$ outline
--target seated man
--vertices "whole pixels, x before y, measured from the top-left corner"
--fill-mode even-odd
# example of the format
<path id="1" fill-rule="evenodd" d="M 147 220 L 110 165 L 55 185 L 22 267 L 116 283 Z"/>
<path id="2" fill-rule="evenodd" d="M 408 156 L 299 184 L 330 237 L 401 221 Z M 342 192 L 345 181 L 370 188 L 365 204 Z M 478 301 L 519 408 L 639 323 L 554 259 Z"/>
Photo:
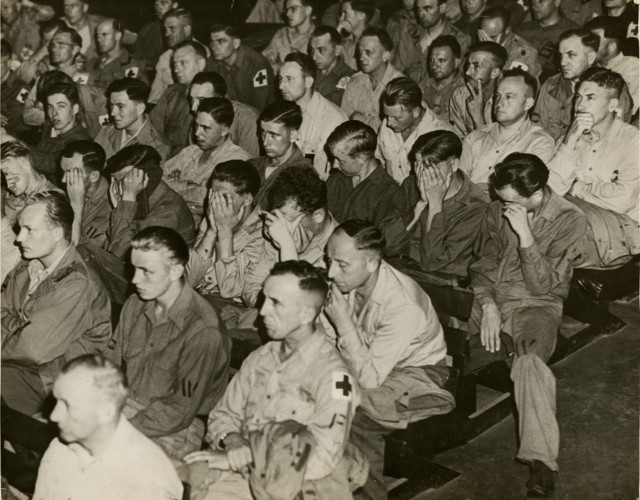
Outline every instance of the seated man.
<path id="1" fill-rule="evenodd" d="M 339 350 L 363 391 L 361 404 L 355 415 L 351 437 L 352 443 L 363 452 L 370 464 L 369 477 L 361 495 L 365 498 L 386 498 L 386 488 L 383 478 L 384 456 L 384 436 L 394 429 L 405 428 L 411 422 L 435 415 L 449 412 L 454 406 L 454 397 L 442 387 L 448 378 L 449 370 L 445 363 L 446 347 L 443 331 L 429 298 L 416 282 L 393 268 L 382 260 L 385 242 L 380 230 L 366 221 L 352 220 L 339 225 L 327 243 L 326 254 L 331 288 L 324 311 L 334 326 L 324 321 L 326 334 Z"/>
<path id="2" fill-rule="evenodd" d="M 265 155 L 249 160 L 250 164 L 256 169 L 260 179 L 260 190 L 255 199 L 257 205 L 263 206 L 268 192 L 278 175 L 289 166 L 312 166 L 311 162 L 303 155 L 296 143 L 298 139 L 299 130 L 303 121 L 303 116 L 300 107 L 294 102 L 282 100 L 270 104 L 261 112 L 259 117 L 262 145 Z"/>
<path id="3" fill-rule="evenodd" d="M 234 112 L 230 101 L 222 97 L 214 97 L 200 101 L 194 123 L 195 127 L 194 136 L 196 144 L 188 146 L 177 155 L 165 162 L 162 166 L 167 184 L 173 189 L 185 200 L 198 225 L 202 216 L 206 193 L 206 184 L 210 177 L 213 170 L 218 163 L 231 160 L 247 160 L 250 155 L 232 142 L 229 137 L 229 129 L 234 119 Z"/>
<path id="4" fill-rule="evenodd" d="M 309 45 L 309 52 L 317 68 L 317 72 L 314 89 L 336 105 L 340 107 L 346 85 L 350 78 L 356 71 L 346 64 L 342 51 L 340 34 L 335 28 L 327 26 L 318 26 L 313 33 Z"/>
<path id="5" fill-rule="evenodd" d="M 135 427 L 161 447 L 176 464 L 187 454 L 200 449 L 204 433 L 204 424 L 195 416 L 208 414 L 223 394 L 229 377 L 229 365 L 231 342 L 213 307 L 187 284 L 183 276 L 189 257 L 189 249 L 179 234 L 172 229 L 149 225 L 134 236 L 131 243 L 131 263 L 134 269 L 132 283 L 137 291 L 124 303 L 118 325 L 109 344 L 108 357 L 126 373 L 130 391 L 123 412 Z"/>
<path id="6" fill-rule="evenodd" d="M 9 0 L 2 3 L 2 23 L 3 39 L 14 47 L 15 54 L 18 61 L 25 61 L 37 50 L 41 42 L 41 38 L 39 32 L 39 24 L 47 21 L 55 16 L 55 11 L 51 6 L 33 2 L 26 4 L 18 0 Z"/>
<path id="7" fill-rule="evenodd" d="M 267 239 L 263 244 L 258 261 L 251 274 L 245 273 L 246 278 L 242 293 L 243 303 L 249 307 L 256 307 L 262 283 L 275 263 L 290 260 L 304 260 L 315 266 L 324 267 L 324 247 L 337 224 L 327 207 L 327 195 L 325 185 L 311 168 L 294 166 L 286 169 L 279 175 L 268 192 L 266 207 L 270 212 L 264 214 L 264 234 Z"/>
<path id="8" fill-rule="evenodd" d="M 308 444 L 297 449 L 307 451 L 292 458 L 295 469 L 281 471 L 292 476 L 288 480 L 298 482 L 288 486 L 292 494 L 304 491 L 304 496 L 337 499 L 351 498 L 351 489 L 347 472 L 351 462 L 345 455 L 352 419 L 359 400 L 358 388 L 345 363 L 335 348 L 324 336 L 316 323 L 328 291 L 327 284 L 321 273 L 308 262 L 290 261 L 276 264 L 269 273 L 263 288 L 265 299 L 260 311 L 267 333 L 273 340 L 250 354 L 230 383 L 223 397 L 210 414 L 206 439 L 212 450 L 197 452 L 184 458 L 192 466 L 197 462 L 215 460 L 222 449 L 230 470 L 222 472 L 206 468 L 208 476 L 201 486 L 191 479 L 199 498 L 231 498 L 254 499 L 250 487 L 276 490 L 277 486 L 270 484 L 273 473 L 266 474 L 266 466 L 274 467 L 274 463 L 261 458 L 256 443 L 262 441 L 277 446 L 284 432 L 275 433 L 275 443 L 269 439 L 269 427 L 288 424 L 278 428 L 283 432 L 287 427 L 300 434 L 300 441 Z M 283 455 L 277 462 L 283 463 L 288 455 Z M 248 469 L 251 473 L 248 481 L 244 474 Z"/>
<path id="9" fill-rule="evenodd" d="M 111 209 L 109 202 L 109 181 L 102 176 L 106 158 L 104 150 L 97 142 L 82 140 L 69 142 L 61 152 L 60 165 L 63 173 L 62 180 L 66 187 L 66 192 L 74 213 L 72 240 L 74 244 L 87 243 L 102 247 L 106 241 Z"/>
<path id="10" fill-rule="evenodd" d="M 340 18 L 336 30 L 340 35 L 342 39 L 341 41 L 342 53 L 347 65 L 355 70 L 357 68 L 356 55 L 358 43 L 363 33 L 371 24 L 376 9 L 374 4 L 369 0 L 344 0 L 340 2 Z"/>
<path id="11" fill-rule="evenodd" d="M 478 29 L 480 28 L 481 18 L 488 4 L 488 0 L 466 0 L 460 2 L 461 17 L 454 23 L 454 25 L 473 40 L 476 40 Z"/>
<path id="12" fill-rule="evenodd" d="M 478 42 L 469 49 L 467 60 L 467 69 L 464 76 L 464 84 L 457 87 L 453 92 L 449 106 L 450 114 L 450 122 L 454 127 L 457 134 L 463 138 L 473 131 L 482 126 L 492 122 L 493 95 L 496 89 L 508 56 L 505 48 L 494 42 Z"/>
<path id="13" fill-rule="evenodd" d="M 326 139 L 335 127 L 346 120 L 344 112 L 338 107 L 313 89 L 317 71 L 314 63 L 310 56 L 296 52 L 288 55 L 280 69 L 279 76 L 279 88 L 283 99 L 296 103 L 302 111 L 303 118 L 298 137 L 297 144 L 304 155 L 311 160 L 316 171 L 322 179 L 327 179 L 329 172 L 327 157 L 324 148 Z"/>
<path id="14" fill-rule="evenodd" d="M 380 228 L 389 242 L 390 254 L 395 254 L 406 241 L 402 241 L 405 231 L 400 219 L 406 210 L 403 193 L 375 156 L 376 146 L 376 135 L 372 128 L 358 120 L 350 120 L 338 126 L 327 139 L 326 147 L 330 154 L 334 168 L 326 183 L 327 191 L 327 204 L 338 223 L 351 219 L 369 220 Z"/>
<path id="15" fill-rule="evenodd" d="M 275 33 L 267 46 L 262 52 L 270 63 L 275 73 L 279 71 L 280 67 L 284 62 L 286 56 L 293 52 L 300 52 L 306 54 L 311 36 L 314 29 L 313 18 L 313 2 L 310 0 L 284 0 L 283 16 L 286 26 L 280 29 Z"/>
<path id="16" fill-rule="evenodd" d="M 187 269 L 189 283 L 204 295 L 217 295 L 224 298 L 239 299 L 247 273 L 251 274 L 263 245 L 262 227 L 254 210 L 256 196 L 260 187 L 260 178 L 252 165 L 242 160 L 232 160 L 218 164 L 211 177 L 206 215 L 202 220 Z"/>
<path id="17" fill-rule="evenodd" d="M 627 124 L 616 118 L 615 113 L 624 83 L 621 75 L 603 68 L 592 68 L 584 72 L 576 86 L 574 119 L 549 165 L 551 171 L 549 184 L 559 195 L 570 194 L 572 200 L 586 215 L 590 227 L 579 266 L 587 267 L 614 267 L 624 263 L 633 255 L 640 253 L 640 230 L 638 226 L 639 166 L 638 153 L 639 141 L 637 128 Z"/>
<path id="18" fill-rule="evenodd" d="M 171 0 L 156 0 L 147 3 L 153 3 L 155 19 L 142 26 L 137 34 L 136 40 L 132 48 L 134 57 L 144 62 L 147 68 L 155 68 L 160 56 L 165 51 L 163 32 L 164 27 L 162 21 L 165 14 L 170 10 L 178 8 L 178 2 Z"/>
<path id="19" fill-rule="evenodd" d="M 38 500 L 52 500 L 66 498 L 91 498 L 98 500 L 134 497 L 143 500 L 175 500 L 181 498 L 183 488 L 174 468 L 161 450 L 130 424 L 122 411 L 127 395 L 127 383 L 124 373 L 100 354 L 87 354 L 76 358 L 64 366 L 54 385 L 53 394 L 57 401 L 50 418 L 59 427 L 59 436 L 51 442 L 41 461 L 33 499 Z"/>
<path id="20" fill-rule="evenodd" d="M 404 75 L 389 63 L 393 46 L 390 36 L 383 30 L 371 27 L 364 31 L 358 43 L 358 60 L 360 71 L 351 77 L 346 86 L 341 106 L 343 110 L 349 118 L 362 121 L 377 130 L 381 122 L 380 115 L 381 111 L 379 101 L 384 88 L 391 80 Z"/>
<path id="21" fill-rule="evenodd" d="M 402 186 L 409 209 L 405 219 L 407 233 L 412 234 L 410 256 L 420 262 L 422 268 L 429 272 L 441 272 L 460 277 L 466 277 L 474 242 L 479 230 L 479 224 L 489 200 L 487 194 L 470 180 L 461 167 L 460 162 L 463 146 L 459 138 L 452 132 L 444 130 L 438 130 L 419 136 L 409 154 L 413 165 L 413 173 L 403 182 Z"/>
<path id="22" fill-rule="evenodd" d="M 128 77 L 110 82 L 106 91 L 110 111 L 109 115 L 111 123 L 104 125 L 94 140 L 103 147 L 108 158 L 126 146 L 134 144 L 141 144 L 153 147 L 161 156 L 163 160 L 167 159 L 171 150 L 168 140 L 154 127 L 146 113 L 146 107 L 150 89 L 147 84 L 136 78 Z"/>
<path id="23" fill-rule="evenodd" d="M 274 73 L 268 60 L 260 53 L 242 44 L 237 28 L 227 24 L 214 24 L 210 30 L 210 44 L 212 59 L 208 61 L 208 67 L 223 77 L 228 86 L 230 100 L 234 99 L 260 110 L 274 100 L 277 85 Z"/>
<path id="24" fill-rule="evenodd" d="M 417 83 L 407 77 L 400 77 L 394 79 L 386 85 L 380 100 L 384 119 L 378 133 L 376 156 L 383 162 L 386 170 L 398 184 L 401 184 L 411 171 L 408 155 L 416 139 L 422 134 L 436 130 L 454 130 L 449 123 L 442 120 L 432 113 L 429 108 L 423 106 L 422 93 Z"/>
<path id="25" fill-rule="evenodd" d="M 257 157 L 260 153 L 257 128 L 258 117 L 259 113 L 255 108 L 235 100 L 230 100 L 234 111 L 234 119 L 229 130 L 229 138 L 252 157 Z M 199 104 L 202 99 L 214 97 L 227 97 L 228 90 L 226 82 L 217 72 L 200 72 L 194 76 L 188 91 L 188 98 L 191 115 L 196 115 Z M 193 123 L 184 123 L 189 130 L 189 137 L 193 138 Z"/>
<path id="26" fill-rule="evenodd" d="M 91 140 L 90 136 L 78 118 L 79 106 L 78 93 L 74 84 L 54 84 L 45 89 L 44 96 L 46 107 L 47 120 L 42 130 L 41 138 L 37 145 L 32 149 L 32 157 L 41 172 L 58 177 L 59 171 L 58 161 L 60 153 L 66 144 L 74 140 Z"/>
<path id="27" fill-rule="evenodd" d="M 398 9 L 391 13 L 386 22 L 385 29 L 389 34 L 393 42 L 394 47 L 396 47 L 400 44 L 401 40 L 407 33 L 414 32 L 418 29 L 418 22 L 414 13 L 415 0 L 402 0 L 401 5 Z"/>
<path id="28" fill-rule="evenodd" d="M 475 295 L 469 326 L 472 347 L 467 371 L 472 371 L 496 360 L 509 359 L 519 423 L 519 449 L 516 458 L 530 464 L 530 476 L 527 482 L 527 496 L 548 496 L 553 488 L 555 473 L 558 469 L 559 431 L 555 413 L 555 377 L 546 364 L 553 353 L 562 315 L 562 304 L 569 291 L 573 263 L 579 252 L 579 244 L 587 229 L 586 219 L 579 209 L 556 194 L 547 184 L 549 171 L 540 159 L 531 154 L 513 153 L 497 166 L 491 180 L 493 189 L 499 199 L 490 205 L 482 222 L 475 250 L 476 260 L 469 267 L 472 288 Z"/>
<path id="29" fill-rule="evenodd" d="M 86 265 L 71 242 L 73 210 L 63 194 L 56 192 L 45 192 L 33 195 L 18 216 L 19 232 L 16 239 L 23 259 L 9 274 L 3 284 L 1 297 L 2 353 L 2 399 L 11 407 L 25 414 L 32 415 L 40 411 L 59 372 L 67 361 L 81 354 L 104 350 L 111 335 L 111 310 L 108 295 L 95 273 Z"/>
<path id="30" fill-rule="evenodd" d="M 528 114 L 534 105 L 537 93 L 537 80 L 529 73 L 518 68 L 505 71 L 493 97 L 493 107 L 495 122 L 480 127 L 471 133 L 464 139 L 461 166 L 472 182 L 487 190 L 489 178 L 493 171 L 494 166 L 511 153 L 516 152 L 535 154 L 545 163 L 551 159 L 555 150 L 554 141 L 547 131 L 538 125 L 532 124 Z"/>

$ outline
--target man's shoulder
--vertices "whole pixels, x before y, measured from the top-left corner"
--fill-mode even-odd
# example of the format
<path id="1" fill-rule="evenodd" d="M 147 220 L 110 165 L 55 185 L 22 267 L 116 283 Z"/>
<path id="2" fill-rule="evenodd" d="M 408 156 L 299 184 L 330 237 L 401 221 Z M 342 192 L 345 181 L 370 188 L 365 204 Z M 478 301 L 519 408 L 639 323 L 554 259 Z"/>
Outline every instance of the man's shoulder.
<path id="1" fill-rule="evenodd" d="M 254 107 L 239 101 L 232 100 L 231 102 L 236 116 L 235 119 L 238 119 L 242 120 L 247 119 L 251 119 L 255 121 L 259 116 L 259 111 Z"/>
<path id="2" fill-rule="evenodd" d="M 319 92 L 315 92 L 314 97 L 316 101 L 316 106 L 317 110 L 321 113 L 324 119 L 329 118 L 333 120 L 338 120 L 342 121 L 346 119 L 346 116 L 344 112 L 341 108 L 323 96 Z"/>
<path id="3" fill-rule="evenodd" d="M 239 50 L 242 50 L 243 66 L 246 66 L 250 68 L 263 67 L 270 65 L 267 59 L 264 55 L 252 48 L 242 44 Z"/>

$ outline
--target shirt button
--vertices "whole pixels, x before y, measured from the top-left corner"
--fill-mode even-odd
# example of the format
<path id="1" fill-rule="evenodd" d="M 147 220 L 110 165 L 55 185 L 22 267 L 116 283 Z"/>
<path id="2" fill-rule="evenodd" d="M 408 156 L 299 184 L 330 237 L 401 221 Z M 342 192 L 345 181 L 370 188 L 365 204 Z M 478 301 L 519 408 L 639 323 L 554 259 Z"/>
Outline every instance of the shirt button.
<path id="1" fill-rule="evenodd" d="M 267 399 L 271 399 L 271 395 L 267 395 L 266 397 Z"/>

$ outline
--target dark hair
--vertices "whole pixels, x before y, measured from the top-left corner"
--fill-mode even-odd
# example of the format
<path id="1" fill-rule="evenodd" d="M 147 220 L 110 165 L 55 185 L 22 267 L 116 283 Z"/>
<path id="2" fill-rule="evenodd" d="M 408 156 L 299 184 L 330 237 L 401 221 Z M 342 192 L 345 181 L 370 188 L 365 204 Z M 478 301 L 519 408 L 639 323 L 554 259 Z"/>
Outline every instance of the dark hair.
<path id="1" fill-rule="evenodd" d="M 193 49 L 198 58 L 206 60 L 208 56 L 207 54 L 207 50 L 204 45 L 197 41 L 193 40 L 185 40 L 172 47 L 173 53 L 174 55 L 177 50 L 184 48 L 189 47 Z"/>
<path id="2" fill-rule="evenodd" d="M 432 50 L 436 48 L 448 47 L 452 52 L 455 58 L 461 58 L 461 47 L 459 43 L 456 38 L 452 35 L 441 35 L 434 39 L 430 45 L 428 50 L 430 55 Z"/>
<path id="3" fill-rule="evenodd" d="M 189 10 L 182 8 L 178 7 L 170 10 L 166 12 L 162 19 L 163 24 L 168 18 L 174 17 L 182 19 L 186 21 L 187 25 L 193 26 L 193 18 L 192 14 Z"/>
<path id="4" fill-rule="evenodd" d="M 584 29 L 591 31 L 601 29 L 603 30 L 604 38 L 616 40 L 615 41 L 619 44 L 622 40 L 626 38 L 626 32 L 623 24 L 619 22 L 616 18 L 607 16 L 599 16 L 601 17 L 594 18 L 590 20 L 584 25 Z"/>
<path id="5" fill-rule="evenodd" d="M 506 8 L 502 6 L 496 6 L 487 9 L 481 13 L 479 26 L 481 27 L 482 21 L 490 19 L 500 19 L 503 24 L 503 31 L 510 27 L 511 21 L 511 12 Z"/>
<path id="6" fill-rule="evenodd" d="M 92 380 L 93 386 L 105 394 L 109 400 L 115 403 L 119 414 L 126 403 L 128 391 L 128 383 L 125 375 L 122 369 L 117 366 L 105 356 L 99 353 L 89 353 L 77 357 L 71 360 L 64 365 L 60 373 L 65 374 L 79 368 L 83 368 L 92 372 Z"/>
<path id="7" fill-rule="evenodd" d="M 250 194 L 255 198 L 260 188 L 260 177 L 256 169 L 248 162 L 241 160 L 230 160 L 217 164 L 213 172 L 209 181 L 227 182 L 233 185 L 236 191 L 239 195 Z"/>
<path id="8" fill-rule="evenodd" d="M 315 81 L 317 74 L 317 67 L 315 63 L 312 58 L 308 55 L 300 52 L 292 52 L 285 57 L 284 62 L 294 62 L 300 66 L 304 77 L 312 77 Z"/>
<path id="9" fill-rule="evenodd" d="M 584 71 L 578 81 L 576 88 L 577 89 L 585 82 L 592 82 L 602 88 L 613 90 L 616 98 L 619 98 L 626 84 L 625 81 L 621 75 L 608 69 L 600 67 L 591 67 Z"/>
<path id="10" fill-rule="evenodd" d="M 502 78 L 503 80 L 510 77 L 515 78 L 522 78 L 525 84 L 530 91 L 534 101 L 537 97 L 538 89 L 538 80 L 532 75 L 528 72 L 520 68 L 516 67 L 511 69 L 503 71 Z"/>
<path id="11" fill-rule="evenodd" d="M 350 158 L 354 158 L 359 155 L 364 154 L 368 158 L 372 158 L 375 154 L 377 143 L 377 136 L 375 132 L 369 125 L 357 120 L 349 120 L 337 126 L 327 139 L 325 147 L 330 156 L 333 156 L 333 150 L 339 144 L 343 143 L 345 148 L 345 152 Z"/>
<path id="12" fill-rule="evenodd" d="M 365 37 L 376 37 L 379 41 L 385 51 L 391 52 L 393 49 L 393 42 L 388 32 L 382 29 L 372 26 L 368 26 L 363 32 L 360 38 L 361 39 Z"/>
<path id="13" fill-rule="evenodd" d="M 48 87 L 61 84 L 71 85 L 75 85 L 75 84 L 70 76 L 63 72 L 58 70 L 50 70 L 43 73 L 36 83 L 36 100 L 44 104 L 46 98 L 45 93 Z"/>
<path id="14" fill-rule="evenodd" d="M 214 96 L 225 97 L 228 91 L 228 87 L 226 82 L 222 76 L 218 73 L 214 72 L 198 72 L 194 77 L 191 83 L 192 88 L 195 84 L 202 85 L 208 83 L 212 85 Z"/>
<path id="15" fill-rule="evenodd" d="M 298 130 L 301 126 L 303 117 L 300 106 L 294 102 L 283 100 L 279 100 L 267 105 L 262 111 L 259 116 L 259 121 L 264 122 L 271 122 L 280 123 L 290 129 Z"/>
<path id="16" fill-rule="evenodd" d="M 525 153 L 511 153 L 501 162 L 496 165 L 494 171 L 489 180 L 490 186 L 496 191 L 500 190 L 510 185 L 520 196 L 529 197 L 537 191 L 544 188 L 547 184 L 549 176 L 549 170 L 543 161 L 536 155 Z"/>
<path id="17" fill-rule="evenodd" d="M 12 53 L 12 49 L 11 44 L 7 41 L 3 39 L 1 40 L 0 41 L 0 57 L 11 57 Z"/>
<path id="18" fill-rule="evenodd" d="M 105 93 L 108 99 L 109 99 L 112 93 L 125 91 L 130 100 L 145 104 L 146 103 L 150 93 L 150 88 L 146 83 L 139 79 L 130 77 L 127 77 L 119 79 L 113 81 L 109 84 Z"/>
<path id="19" fill-rule="evenodd" d="M 213 118 L 219 125 L 223 125 L 229 128 L 233 122 L 235 115 L 231 101 L 224 97 L 214 97 L 210 98 L 206 98 L 201 100 L 196 113 L 206 113 L 213 117 Z"/>
<path id="20" fill-rule="evenodd" d="M 180 234 L 175 230 L 171 228 L 159 226 L 147 226 L 134 235 L 131 242 L 131 248 L 136 250 L 147 251 L 158 251 L 165 250 L 170 254 L 170 258 L 176 263 L 185 266 L 189 259 L 189 250 L 188 246 Z"/>
<path id="21" fill-rule="evenodd" d="M 75 140 L 66 144 L 62 150 L 61 157 L 66 158 L 71 158 L 76 154 L 80 154 L 82 158 L 82 163 L 84 168 L 89 171 L 96 171 L 101 172 L 104 167 L 106 159 L 106 155 L 104 150 L 100 144 L 90 140 Z"/>
<path id="22" fill-rule="evenodd" d="M 31 156 L 29 148 L 22 142 L 15 140 L 5 142 L 0 145 L 0 160 L 4 161 L 11 158 L 15 158 L 17 159 L 22 158 L 27 159 L 31 164 Z"/>
<path id="23" fill-rule="evenodd" d="M 290 274 L 298 278 L 298 285 L 300 289 L 309 292 L 318 294 L 324 303 L 329 290 L 329 286 L 326 280 L 326 274 L 324 270 L 315 267 L 305 260 L 289 260 L 282 262 L 277 262 L 271 270 L 269 276 L 281 276 Z"/>
<path id="24" fill-rule="evenodd" d="M 600 44 L 600 37 L 597 35 L 586 29 L 580 28 L 568 30 L 562 33 L 559 38 L 559 43 L 573 37 L 579 38 L 583 46 L 591 49 L 595 52 L 597 52 L 599 48 Z"/>
<path id="25" fill-rule="evenodd" d="M 365 14 L 366 22 L 369 23 L 374 15 L 375 11 L 375 6 L 368 0 L 343 0 L 343 4 L 347 2 L 351 5 L 352 10 Z"/>
<path id="26" fill-rule="evenodd" d="M 506 63 L 508 56 L 506 49 L 498 43 L 490 41 L 481 41 L 471 46 L 468 52 L 469 56 L 476 52 L 485 52 L 491 55 L 495 65 L 497 68 L 502 69 Z"/>
<path id="27" fill-rule="evenodd" d="M 427 158 L 431 161 L 437 163 L 448 160 L 453 157 L 459 159 L 462 154 L 462 142 L 456 134 L 447 130 L 436 130 L 425 134 L 418 137 L 412 147 L 408 157 L 411 163 L 415 163 L 417 154 L 420 154 L 423 158 Z"/>
<path id="28" fill-rule="evenodd" d="M 119 171 L 128 166 L 133 166 L 147 171 L 154 168 L 159 168 L 162 160 L 160 155 L 155 148 L 147 145 L 134 144 L 125 147 L 108 158 L 105 173 L 106 175 L 110 175 Z"/>
<path id="29" fill-rule="evenodd" d="M 53 31 L 58 31 L 62 28 L 68 27 L 65 22 L 58 18 L 53 18 L 46 21 L 41 22 L 39 28 L 39 32 L 42 39 L 44 34 Z"/>
<path id="30" fill-rule="evenodd" d="M 282 171 L 274 181 L 267 193 L 267 204 L 270 210 L 283 207 L 288 201 L 293 201 L 300 210 L 307 214 L 311 214 L 317 210 L 327 208 L 327 192 L 325 184 L 319 177 L 315 170 L 311 167 L 303 166 L 289 166 Z"/>
<path id="31" fill-rule="evenodd" d="M 344 222 L 335 228 L 334 234 L 340 230 L 355 240 L 355 245 L 358 250 L 370 250 L 382 256 L 385 250 L 386 242 L 381 230 L 371 222 L 360 219 L 352 219 Z"/>
<path id="32" fill-rule="evenodd" d="M 325 25 L 320 25 L 315 28 L 312 34 L 312 37 L 321 37 L 327 34 L 329 35 L 331 42 L 334 46 L 340 45 L 342 40 L 340 35 L 334 27 Z"/>
<path id="33" fill-rule="evenodd" d="M 60 192 L 56 191 L 45 191 L 34 194 L 29 197 L 25 207 L 37 204 L 43 204 L 45 207 L 45 212 L 48 224 L 54 227 L 60 227 L 63 231 L 64 238 L 67 242 L 71 242 L 72 232 L 72 228 L 74 217 L 74 213 L 70 203 L 66 196 Z"/>
<path id="34" fill-rule="evenodd" d="M 114 18 L 106 18 L 101 21 L 102 22 L 111 22 L 112 29 L 116 32 L 119 32 L 120 34 L 124 34 L 124 28 L 120 22 L 120 21 Z"/>
<path id="35" fill-rule="evenodd" d="M 227 35 L 232 38 L 240 38 L 240 32 L 237 26 L 233 25 L 234 24 L 217 22 L 212 24 L 209 31 L 210 34 L 221 32 L 223 32 Z"/>
<path id="36" fill-rule="evenodd" d="M 69 34 L 70 38 L 72 44 L 78 47 L 82 47 L 83 42 L 81 37 L 76 30 L 70 27 L 65 24 L 59 25 L 57 30 L 54 36 L 60 34 Z"/>
<path id="37" fill-rule="evenodd" d="M 45 104 L 48 97 L 53 95 L 60 94 L 64 95 L 69 101 L 72 105 L 79 104 L 79 98 L 78 91 L 75 84 L 61 83 L 56 83 L 48 86 L 44 88 L 43 95 Z"/>
<path id="38" fill-rule="evenodd" d="M 386 85 L 382 93 L 381 100 L 384 105 L 389 106 L 400 105 L 410 110 L 422 107 L 422 91 L 416 82 L 410 78 L 405 76 L 395 78 Z"/>

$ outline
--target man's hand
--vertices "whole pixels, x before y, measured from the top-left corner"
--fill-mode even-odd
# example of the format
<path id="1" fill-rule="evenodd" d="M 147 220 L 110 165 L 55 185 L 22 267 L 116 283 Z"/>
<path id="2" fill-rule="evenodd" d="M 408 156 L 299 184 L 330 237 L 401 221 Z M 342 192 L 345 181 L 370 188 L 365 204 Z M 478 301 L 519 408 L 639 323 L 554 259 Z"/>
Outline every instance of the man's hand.
<path id="1" fill-rule="evenodd" d="M 571 125 L 565 136 L 563 141 L 570 149 L 574 149 L 578 141 L 582 136 L 591 132 L 594 124 L 594 118 L 592 114 L 584 112 L 577 112 Z"/>
<path id="2" fill-rule="evenodd" d="M 428 166 L 425 168 L 420 169 L 418 186 L 421 194 L 421 197 L 427 201 L 431 210 L 441 211 L 444 198 L 448 190 L 451 180 L 451 173 L 445 177 L 440 170 L 440 169 L 434 166 Z"/>
<path id="3" fill-rule="evenodd" d="M 251 451 L 249 441 L 244 438 L 238 433 L 230 433 L 224 438 L 225 449 L 227 452 L 227 458 L 229 462 L 230 469 L 236 472 L 243 472 L 247 466 L 253 462 L 252 452 Z"/>
<path id="4" fill-rule="evenodd" d="M 212 215 L 216 226 L 219 232 L 231 235 L 239 220 L 239 216 L 235 213 L 232 201 L 223 193 L 211 192 L 209 199 L 209 207 L 212 207 L 213 211 Z"/>
<path id="5" fill-rule="evenodd" d="M 329 292 L 325 306 L 324 311 L 335 326 L 338 334 L 339 335 L 349 328 L 354 326 L 351 316 L 349 304 L 335 283 L 331 283 Z"/>
<path id="6" fill-rule="evenodd" d="M 512 229 L 519 238 L 520 248 L 529 248 L 534 242 L 534 238 L 530 228 L 527 211 L 526 207 L 513 203 L 505 204 L 503 216 L 509 223 Z"/>
<path id="7" fill-rule="evenodd" d="M 269 213 L 266 213 L 264 222 L 270 238 L 279 249 L 291 248 L 292 246 L 295 250 L 294 232 L 304 216 L 304 214 L 300 214 L 294 222 L 288 222 L 284 215 L 278 208 Z"/>
<path id="8" fill-rule="evenodd" d="M 481 342 L 487 351 L 492 353 L 500 351 L 500 333 L 502 326 L 502 321 L 500 312 L 494 301 L 483 304 L 482 309 L 481 332 Z"/>
<path id="9" fill-rule="evenodd" d="M 8 119 L 4 114 L 0 114 L 0 126 L 5 127 L 8 123 Z"/>
<path id="10" fill-rule="evenodd" d="M 122 198 L 122 189 L 121 182 L 116 179 L 112 177 L 109 189 L 109 197 L 111 204 L 114 209 L 117 208 L 119 202 Z"/>
<path id="11" fill-rule="evenodd" d="M 191 464 L 199 462 L 207 462 L 210 469 L 226 470 L 230 469 L 230 465 L 226 453 L 215 450 L 206 450 L 204 451 L 198 451 L 190 453 L 183 457 L 183 461 L 188 464 Z"/>
<path id="12" fill-rule="evenodd" d="M 147 174 L 142 169 L 134 168 L 129 172 L 127 173 L 122 181 L 122 199 L 125 201 L 130 201 L 135 202 L 138 194 L 142 192 L 147 187 L 149 180 Z"/>
<path id="13" fill-rule="evenodd" d="M 478 78 L 476 88 L 467 82 L 466 85 L 470 94 L 466 101 L 467 110 L 473 120 L 476 127 L 480 126 L 485 124 L 484 115 L 484 105 L 482 83 Z"/>
<path id="14" fill-rule="evenodd" d="M 72 168 L 65 173 L 66 183 L 66 189 L 70 203 L 74 211 L 78 211 L 81 213 L 84 205 L 85 197 L 84 172 L 79 168 Z"/>

